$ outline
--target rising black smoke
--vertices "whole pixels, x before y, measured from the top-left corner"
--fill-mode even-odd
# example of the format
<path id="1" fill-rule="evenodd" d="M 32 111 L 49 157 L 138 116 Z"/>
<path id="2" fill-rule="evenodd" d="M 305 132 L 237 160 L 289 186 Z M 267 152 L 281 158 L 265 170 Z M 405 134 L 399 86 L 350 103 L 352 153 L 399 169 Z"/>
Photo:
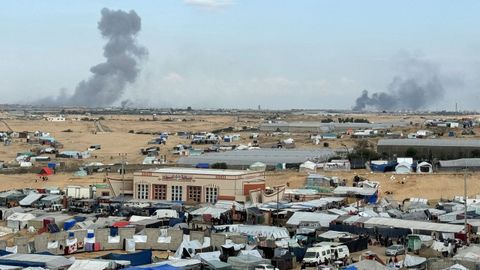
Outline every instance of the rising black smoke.
<path id="1" fill-rule="evenodd" d="M 107 43 L 104 47 L 104 56 L 107 60 L 90 68 L 92 76 L 86 80 L 81 81 L 77 86 L 74 93 L 68 97 L 63 91 L 56 99 L 44 100 L 38 102 L 44 104 L 95 107 L 110 105 L 119 100 L 125 91 L 127 84 L 135 82 L 140 70 L 139 65 L 139 61 L 147 55 L 147 50 L 143 47 L 138 45 L 136 41 L 137 35 L 141 29 L 141 19 L 134 10 L 127 12 L 120 10 L 112 10 L 105 8 L 101 12 L 102 17 L 98 23 L 98 27 L 103 37 L 107 39 Z"/>
<path id="2" fill-rule="evenodd" d="M 399 59 L 399 67 L 400 75 L 396 76 L 389 85 L 386 92 L 381 92 L 373 93 L 370 97 L 367 90 L 363 91 L 360 97 L 357 98 L 353 110 L 358 111 L 364 110 L 369 108 L 372 109 L 392 111 L 393 110 L 418 110 L 425 109 L 430 105 L 442 99 L 444 94 L 444 88 L 441 81 L 438 67 L 434 64 L 420 57 L 407 54 L 402 54 Z"/>

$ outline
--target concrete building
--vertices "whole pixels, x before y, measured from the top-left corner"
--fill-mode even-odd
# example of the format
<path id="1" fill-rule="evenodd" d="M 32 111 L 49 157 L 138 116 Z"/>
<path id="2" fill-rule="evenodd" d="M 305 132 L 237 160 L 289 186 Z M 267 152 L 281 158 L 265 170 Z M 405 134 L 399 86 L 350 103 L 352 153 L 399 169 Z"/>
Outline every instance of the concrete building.
<path id="1" fill-rule="evenodd" d="M 265 188 L 265 172 L 255 171 L 231 170 L 202 169 L 188 168 L 162 168 L 160 169 L 152 169 L 135 172 L 133 180 L 134 195 L 134 199 L 157 200 L 182 201 L 196 203 L 214 203 L 218 200 L 224 200 L 247 201 L 250 190 Z"/>

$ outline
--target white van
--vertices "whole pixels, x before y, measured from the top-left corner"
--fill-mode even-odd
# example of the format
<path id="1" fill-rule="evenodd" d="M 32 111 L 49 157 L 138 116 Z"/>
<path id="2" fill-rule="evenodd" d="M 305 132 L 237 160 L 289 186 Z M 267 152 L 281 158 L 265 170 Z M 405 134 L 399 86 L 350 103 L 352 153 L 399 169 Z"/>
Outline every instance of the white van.
<path id="1" fill-rule="evenodd" d="M 348 247 L 345 245 L 334 245 L 331 247 L 332 257 L 335 260 L 342 260 L 346 255 L 347 259 L 350 255 Z"/>
<path id="2" fill-rule="evenodd" d="M 334 260 L 342 260 L 345 256 L 349 257 L 350 255 L 349 250 L 347 246 L 341 243 L 335 242 L 322 242 L 314 244 L 314 247 L 327 247 L 330 249 L 331 253 L 331 259 Z"/>
<path id="3" fill-rule="evenodd" d="M 332 255 L 330 246 L 318 246 L 314 247 L 308 248 L 303 259 L 302 264 L 305 266 L 316 266 L 327 261 L 331 260 Z"/>

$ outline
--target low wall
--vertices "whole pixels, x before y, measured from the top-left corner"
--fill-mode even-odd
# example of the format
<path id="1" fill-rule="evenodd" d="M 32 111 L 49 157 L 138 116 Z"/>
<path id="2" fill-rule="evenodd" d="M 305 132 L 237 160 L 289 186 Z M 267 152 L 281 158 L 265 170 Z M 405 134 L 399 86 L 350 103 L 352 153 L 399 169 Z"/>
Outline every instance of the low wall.
<path id="1" fill-rule="evenodd" d="M 48 252 L 57 255 L 64 255 L 67 242 L 76 239 L 78 244 L 76 253 L 81 252 L 87 252 L 85 248 L 85 239 L 87 235 L 87 230 L 78 230 L 70 232 L 46 233 L 35 236 L 32 242 L 28 237 L 15 237 L 12 244 L 17 247 L 17 253 Z M 139 250 L 146 249 L 169 251 L 176 251 L 179 247 L 183 240 L 184 235 L 182 230 L 170 228 L 166 229 L 166 238 L 170 237 L 170 242 L 157 242 L 161 234 L 162 230 L 157 228 L 146 228 L 143 233 L 146 237 L 146 242 L 136 242 L 135 249 Z M 124 250 L 125 239 L 130 239 L 134 238 L 135 232 L 135 228 L 118 228 L 119 241 L 115 243 L 109 242 L 110 228 L 94 229 L 95 242 L 100 244 L 98 251 L 119 250 Z M 225 244 L 228 238 L 225 234 L 217 233 L 212 233 L 210 245 L 216 249 L 220 249 L 221 245 Z M 204 231 L 190 231 L 190 240 L 197 240 L 203 244 L 205 235 Z M 239 244 L 248 242 L 246 236 L 238 235 L 230 235 L 229 237 L 234 243 Z M 7 245 L 6 241 L 0 241 L 0 249 L 6 250 Z M 68 236 L 73 234 L 73 238 Z"/>

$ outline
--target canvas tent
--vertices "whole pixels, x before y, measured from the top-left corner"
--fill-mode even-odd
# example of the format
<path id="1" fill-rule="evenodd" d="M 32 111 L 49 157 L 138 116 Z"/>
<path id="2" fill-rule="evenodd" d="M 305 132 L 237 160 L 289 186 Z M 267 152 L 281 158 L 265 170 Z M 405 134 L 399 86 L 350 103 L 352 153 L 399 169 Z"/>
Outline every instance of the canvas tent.
<path id="1" fill-rule="evenodd" d="M 267 166 L 266 165 L 265 163 L 260 162 L 256 162 L 252 164 L 249 167 L 250 170 L 257 171 L 265 171 Z"/>
<path id="2" fill-rule="evenodd" d="M 400 163 L 395 167 L 395 172 L 398 174 L 406 174 L 411 172 L 411 164 L 404 162 Z"/>
<path id="3" fill-rule="evenodd" d="M 315 172 L 317 168 L 317 164 L 311 161 L 306 161 L 300 165 L 299 170 L 301 172 Z"/>
<path id="4" fill-rule="evenodd" d="M 54 172 L 52 171 L 54 170 L 48 167 L 44 167 L 44 169 L 43 167 L 39 173 L 39 175 L 44 176 L 48 176 L 53 174 Z"/>
<path id="5" fill-rule="evenodd" d="M 7 227 L 11 228 L 15 230 L 19 230 L 23 228 L 27 225 L 28 225 L 28 221 L 33 219 L 36 217 L 32 214 L 28 213 L 13 213 L 12 215 L 8 216 L 7 221 Z"/>
<path id="6" fill-rule="evenodd" d="M 432 165 L 430 163 L 426 162 L 422 162 L 417 165 L 417 173 L 432 173 L 433 171 Z"/>

